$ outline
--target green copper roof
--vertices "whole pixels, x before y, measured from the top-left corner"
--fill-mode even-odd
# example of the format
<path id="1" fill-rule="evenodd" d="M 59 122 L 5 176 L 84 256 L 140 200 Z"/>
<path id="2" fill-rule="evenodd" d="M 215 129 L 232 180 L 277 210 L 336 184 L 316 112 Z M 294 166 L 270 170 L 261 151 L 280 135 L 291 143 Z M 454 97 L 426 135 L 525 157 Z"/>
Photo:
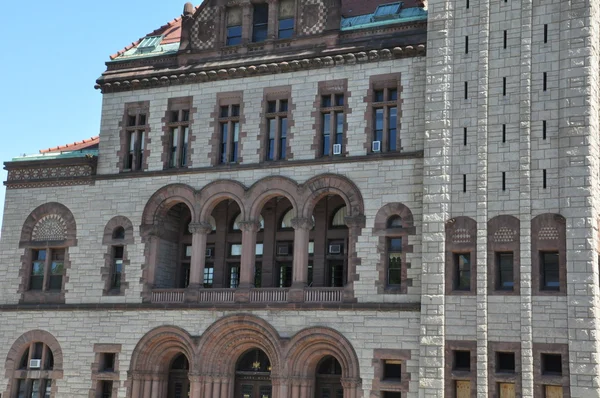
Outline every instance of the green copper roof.
<path id="1" fill-rule="evenodd" d="M 380 5 L 374 13 L 355 16 L 347 18 L 342 18 L 341 25 L 341 31 L 348 31 L 367 28 L 406 22 L 422 20 L 427 20 L 427 10 L 416 7 L 401 9 L 398 11 L 399 3 L 391 3 L 393 4 Z"/>
<path id="2" fill-rule="evenodd" d="M 31 161 L 60 159 L 77 158 L 90 157 L 94 156 L 98 156 L 99 151 L 97 149 L 93 150 L 86 150 L 74 151 L 56 152 L 50 153 L 29 155 L 25 155 L 18 157 L 12 159 L 13 162 L 24 161 Z"/>

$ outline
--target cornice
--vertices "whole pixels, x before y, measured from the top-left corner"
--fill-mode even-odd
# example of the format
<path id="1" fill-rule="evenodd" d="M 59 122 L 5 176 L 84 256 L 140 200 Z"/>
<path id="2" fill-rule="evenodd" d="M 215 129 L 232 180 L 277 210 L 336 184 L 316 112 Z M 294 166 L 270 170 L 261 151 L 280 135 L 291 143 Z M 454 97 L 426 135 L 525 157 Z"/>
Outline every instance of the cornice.
<path id="1" fill-rule="evenodd" d="M 142 78 L 118 78 L 105 81 L 95 85 L 95 89 L 100 89 L 102 93 L 111 93 L 176 85 L 242 78 L 252 76 L 285 73 L 311 69 L 330 68 L 342 65 L 350 65 L 417 56 L 423 56 L 427 53 L 425 44 L 419 44 L 380 49 L 325 56 L 290 60 L 257 65 L 253 64 L 221 69 L 201 68 L 197 69 L 197 66 L 190 66 L 176 72 L 170 69 Z"/>
<path id="2" fill-rule="evenodd" d="M 73 185 L 88 185 L 93 184 L 93 178 L 96 174 L 97 162 L 97 156 L 91 156 L 87 157 L 62 159 L 36 160 L 10 162 L 6 162 L 4 168 L 8 171 L 7 181 L 4 183 L 8 189 L 13 189 L 39 187 L 70 186 Z"/>

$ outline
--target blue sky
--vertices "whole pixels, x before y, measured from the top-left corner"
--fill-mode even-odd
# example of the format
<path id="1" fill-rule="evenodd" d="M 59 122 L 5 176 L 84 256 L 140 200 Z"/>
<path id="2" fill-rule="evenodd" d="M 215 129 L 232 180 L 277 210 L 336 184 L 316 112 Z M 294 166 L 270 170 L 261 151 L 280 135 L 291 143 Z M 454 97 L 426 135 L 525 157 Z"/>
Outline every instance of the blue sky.
<path id="1" fill-rule="evenodd" d="M 185 1 L 106 0 L 99 2 L 84 2 L 72 0 L 59 0 L 52 2 L 23 3 L 15 1 L 3 2 L 0 18 L 0 35 L 4 41 L 0 63 L 0 119 L 4 123 L 0 132 L 0 161 L 5 162 L 16 156 L 35 153 L 40 149 L 61 145 L 97 135 L 99 131 L 101 108 L 101 93 L 94 89 L 95 80 L 102 74 L 109 56 L 134 41 L 180 15 Z M 3 185 L 0 189 L 0 220 L 3 214 L 5 190 Z M 6 173 L 3 169 L 0 174 L 2 181 L 6 181 Z"/>

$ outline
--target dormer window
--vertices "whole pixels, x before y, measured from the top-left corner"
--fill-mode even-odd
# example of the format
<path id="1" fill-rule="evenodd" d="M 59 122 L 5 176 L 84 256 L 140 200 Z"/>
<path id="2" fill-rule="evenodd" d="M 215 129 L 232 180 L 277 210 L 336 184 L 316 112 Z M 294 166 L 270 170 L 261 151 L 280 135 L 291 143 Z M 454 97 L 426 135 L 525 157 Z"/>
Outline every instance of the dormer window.
<path id="1" fill-rule="evenodd" d="M 268 4 L 266 3 L 254 5 L 253 19 L 252 42 L 262 42 L 267 39 L 268 27 Z"/>
<path id="2" fill-rule="evenodd" d="M 241 44 L 242 34 L 242 9 L 239 7 L 235 7 L 229 9 L 227 13 L 227 32 L 226 45 L 230 46 L 235 45 Z"/>
<path id="3" fill-rule="evenodd" d="M 294 8 L 295 4 L 293 0 L 283 0 L 279 3 L 278 28 L 278 39 L 287 39 L 292 37 L 294 33 Z"/>

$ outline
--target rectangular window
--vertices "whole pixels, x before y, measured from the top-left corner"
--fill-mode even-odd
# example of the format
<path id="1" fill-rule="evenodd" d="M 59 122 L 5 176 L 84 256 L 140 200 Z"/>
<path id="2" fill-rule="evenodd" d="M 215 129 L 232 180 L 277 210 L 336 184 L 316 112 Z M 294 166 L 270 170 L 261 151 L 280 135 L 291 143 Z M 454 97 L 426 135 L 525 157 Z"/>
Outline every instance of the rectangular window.
<path id="1" fill-rule="evenodd" d="M 506 77 L 503 77 L 503 96 L 506 96 L 506 81 L 507 83 Z"/>
<path id="2" fill-rule="evenodd" d="M 542 375 L 562 376 L 562 354 L 549 354 L 543 353 L 545 354 L 541 354 L 542 370 Z"/>
<path id="3" fill-rule="evenodd" d="M 237 45 L 241 44 L 242 32 L 242 7 L 232 7 L 227 10 L 227 30 L 226 45 L 229 46 Z"/>
<path id="4" fill-rule="evenodd" d="M 262 4 L 255 4 L 253 12 L 253 21 L 252 42 L 262 42 L 267 39 L 268 25 L 268 4 L 264 3 Z"/>
<path id="5" fill-rule="evenodd" d="M 545 169 L 543 169 L 543 180 L 542 182 L 544 183 L 542 185 L 544 190 L 545 189 L 547 188 L 547 170 Z"/>
<path id="6" fill-rule="evenodd" d="M 287 134 L 288 126 L 288 99 L 278 99 L 278 100 L 267 101 L 267 109 L 266 114 L 267 124 L 266 122 L 267 130 L 266 157 L 266 161 L 281 160 L 286 159 Z"/>
<path id="7" fill-rule="evenodd" d="M 65 249 L 48 249 L 46 250 L 34 250 L 32 253 L 33 258 L 32 265 L 32 269 L 30 277 L 30 290 L 57 291 L 62 290 L 62 282 L 64 270 Z"/>
<path id="8" fill-rule="evenodd" d="M 398 138 L 397 131 L 398 115 L 397 111 L 398 103 L 398 90 L 396 85 L 380 89 L 374 89 L 372 107 L 373 105 L 373 134 L 371 148 L 371 152 L 375 153 L 380 152 L 389 152 L 396 151 L 398 146 L 397 143 Z"/>
<path id="9" fill-rule="evenodd" d="M 541 284 L 541 290 L 546 290 L 557 291 L 560 289 L 559 276 L 559 252 L 541 252 L 540 254 L 541 266 L 540 264 Z"/>
<path id="10" fill-rule="evenodd" d="M 232 288 L 237 288 L 239 285 L 240 269 L 240 265 L 238 264 L 230 264 L 229 267 L 229 287 Z"/>
<path id="11" fill-rule="evenodd" d="M 402 276 L 402 238 L 388 238 L 387 246 L 388 248 L 388 285 L 400 285 Z"/>
<path id="12" fill-rule="evenodd" d="M 219 121 L 220 131 L 220 157 L 219 162 L 222 164 L 233 163 L 237 163 L 239 158 L 240 109 L 240 105 L 234 104 L 235 105 L 220 106 L 220 113 Z"/>
<path id="13" fill-rule="evenodd" d="M 546 140 L 547 136 L 547 123 L 544 119 L 542 127 L 543 136 L 543 140 Z"/>
<path id="14" fill-rule="evenodd" d="M 204 288 L 210 288 L 213 286 L 214 272 L 214 268 L 212 264 L 208 265 L 209 264 L 205 265 L 204 271 L 203 282 Z"/>
<path id="15" fill-rule="evenodd" d="M 467 190 L 466 185 L 467 183 L 466 174 L 463 174 L 463 192 L 466 192 Z"/>
<path id="16" fill-rule="evenodd" d="M 471 369 L 471 355 L 470 351 L 462 350 L 454 350 L 453 353 L 453 370 L 470 371 Z"/>
<path id="17" fill-rule="evenodd" d="M 463 145 L 466 146 L 467 144 L 467 127 L 464 127 L 463 130 Z"/>
<path id="18" fill-rule="evenodd" d="M 464 84 L 464 99 L 468 99 L 468 82 L 465 81 Z"/>
<path id="19" fill-rule="evenodd" d="M 278 274 L 277 283 L 277 287 L 290 287 L 292 282 L 292 264 L 287 262 L 283 263 L 277 263 Z"/>
<path id="20" fill-rule="evenodd" d="M 506 124 L 503 124 L 502 127 L 502 142 L 505 143 L 506 141 Z"/>
<path id="21" fill-rule="evenodd" d="M 113 266 L 111 278 L 111 289 L 119 289 L 121 285 L 121 280 L 123 268 L 123 264 L 124 246 L 113 246 Z"/>
<path id="22" fill-rule="evenodd" d="M 503 37 L 503 48 L 506 49 L 507 47 L 507 30 L 504 30 Z"/>
<path id="23" fill-rule="evenodd" d="M 547 43 L 548 39 L 548 25 L 546 24 L 544 24 L 544 43 Z"/>
<path id="24" fill-rule="evenodd" d="M 465 36 L 465 54 L 468 54 L 469 50 L 469 36 Z"/>
<path id="25" fill-rule="evenodd" d="M 190 121 L 190 111 L 187 107 L 182 109 L 174 110 L 168 112 L 169 120 L 167 123 L 167 127 L 170 135 L 169 140 L 170 149 L 169 152 L 169 161 L 168 166 L 171 168 L 186 167 L 188 164 L 188 152 Z"/>
<path id="26" fill-rule="evenodd" d="M 32 269 L 30 277 L 30 290 L 42 290 L 45 270 L 46 258 L 47 250 L 34 250 L 32 253 L 33 262 L 32 263 Z"/>
<path id="27" fill-rule="evenodd" d="M 144 113 L 137 113 L 134 115 L 127 115 L 127 125 L 125 128 L 125 132 L 127 139 L 127 149 L 124 162 L 123 169 L 128 170 L 142 170 L 144 165 L 144 156 L 146 133 L 148 128 L 147 124 L 147 115 Z"/>
<path id="28" fill-rule="evenodd" d="M 321 99 L 321 105 L 322 145 L 321 152 L 323 156 L 336 155 L 343 155 L 343 146 L 344 126 L 345 122 L 344 111 L 345 101 L 344 94 L 330 94 L 328 95 L 323 95 Z"/>
<path id="29" fill-rule="evenodd" d="M 455 290 L 469 291 L 471 287 L 471 274 L 470 253 L 455 253 L 454 256 L 455 280 Z"/>
<path id="30" fill-rule="evenodd" d="M 102 359 L 102 364 L 101 371 L 106 372 L 113 372 L 115 368 L 115 353 L 103 353 L 102 356 L 101 361 Z"/>
<path id="31" fill-rule="evenodd" d="M 543 91 L 547 91 L 547 72 L 543 72 Z"/>
<path id="32" fill-rule="evenodd" d="M 502 190 L 505 191 L 506 189 L 506 172 L 502 172 Z"/>
<path id="33" fill-rule="evenodd" d="M 515 357 L 515 352 L 496 352 L 496 373 L 515 373 L 516 366 Z"/>
<path id="34" fill-rule="evenodd" d="M 104 398 L 111 398 L 112 396 L 113 381 L 104 380 L 100 382 L 101 384 L 101 397 Z"/>
<path id="35" fill-rule="evenodd" d="M 511 252 L 504 253 L 496 253 L 497 278 L 496 289 L 501 290 L 512 291 L 514 288 L 514 254 Z"/>
<path id="36" fill-rule="evenodd" d="M 400 360 L 385 360 L 383 364 L 383 380 L 390 381 L 401 381 L 401 377 L 402 363 Z"/>
<path id="37" fill-rule="evenodd" d="M 279 8 L 278 15 L 279 13 L 278 23 L 278 39 L 287 39 L 293 37 L 294 33 L 294 27 L 295 21 L 294 17 L 295 13 L 294 9 L 295 7 L 295 2 L 292 0 L 283 0 L 279 2 Z"/>

